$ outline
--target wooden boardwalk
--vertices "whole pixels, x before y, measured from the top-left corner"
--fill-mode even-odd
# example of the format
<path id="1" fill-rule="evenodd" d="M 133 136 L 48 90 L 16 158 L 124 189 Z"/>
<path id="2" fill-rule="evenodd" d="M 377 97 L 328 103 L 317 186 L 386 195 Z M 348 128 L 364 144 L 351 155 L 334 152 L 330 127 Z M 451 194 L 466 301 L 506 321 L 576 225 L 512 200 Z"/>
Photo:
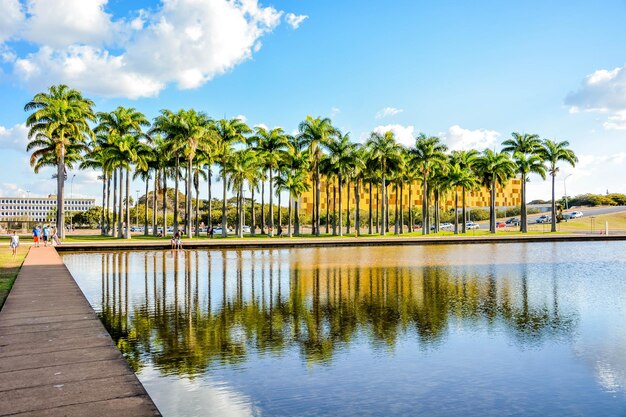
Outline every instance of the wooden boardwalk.
<path id="1" fill-rule="evenodd" d="M 161 416 L 158 410 L 112 340 L 60 258 L 55 249 L 40 247 L 30 249 L 12 290 L 0 314 L 0 416 Z"/>

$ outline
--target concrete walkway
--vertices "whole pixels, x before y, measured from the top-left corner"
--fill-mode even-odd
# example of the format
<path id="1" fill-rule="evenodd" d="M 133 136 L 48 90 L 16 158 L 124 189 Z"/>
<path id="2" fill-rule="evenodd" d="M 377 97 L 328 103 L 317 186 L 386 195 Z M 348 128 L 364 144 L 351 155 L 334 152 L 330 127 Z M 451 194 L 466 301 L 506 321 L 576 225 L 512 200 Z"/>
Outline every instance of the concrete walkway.
<path id="1" fill-rule="evenodd" d="M 158 410 L 125 360 L 54 249 L 40 247 L 30 249 L 12 290 L 0 314 L 0 416 L 161 416 Z"/>

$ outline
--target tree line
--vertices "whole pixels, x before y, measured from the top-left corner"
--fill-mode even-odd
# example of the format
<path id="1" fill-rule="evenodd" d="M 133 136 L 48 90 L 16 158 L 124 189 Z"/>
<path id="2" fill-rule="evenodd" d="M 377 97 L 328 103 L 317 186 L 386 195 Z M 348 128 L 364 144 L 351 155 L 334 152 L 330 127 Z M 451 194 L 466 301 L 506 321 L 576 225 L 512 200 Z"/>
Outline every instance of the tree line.
<path id="1" fill-rule="evenodd" d="M 101 171 L 103 208 L 101 222 L 102 234 L 130 238 L 130 178 L 140 178 L 145 184 L 144 234 L 149 230 L 148 205 L 153 206 L 151 222 L 153 233 L 157 234 L 157 195 L 162 194 L 161 209 L 163 233 L 167 234 L 167 200 L 168 180 L 174 184 L 173 225 L 175 231 L 181 226 L 188 237 L 199 232 L 200 186 L 206 180 L 209 214 L 212 209 L 212 178 L 216 172 L 222 183 L 222 237 L 227 235 L 227 194 L 229 190 L 235 195 L 237 216 L 234 225 L 237 235 L 242 237 L 247 213 L 246 201 L 250 202 L 251 233 L 255 230 L 255 194 L 261 193 L 261 234 L 275 228 L 274 195 L 280 199 L 282 191 L 288 194 L 287 232 L 289 236 L 300 235 L 300 196 L 313 188 L 312 234 L 321 234 L 321 185 L 323 181 L 337 185 L 339 193 L 339 215 L 333 233 L 343 235 L 343 189 L 353 189 L 357 206 L 353 218 L 356 234 L 360 233 L 362 222 L 359 204 L 361 192 L 368 186 L 371 200 L 373 187 L 380 191 L 382 197 L 373 214 L 370 200 L 368 233 L 372 234 L 374 213 L 381 224 L 379 232 L 382 236 L 389 231 L 389 187 L 394 187 L 397 195 L 403 195 L 406 186 L 411 196 L 413 183 L 421 184 L 422 234 L 430 234 L 431 224 L 437 233 L 440 221 L 440 197 L 453 192 L 455 204 L 454 233 L 466 233 L 466 192 L 484 186 L 490 191 L 490 232 L 496 232 L 496 189 L 518 175 L 521 180 L 521 232 L 527 232 L 526 185 L 529 174 L 552 177 L 552 231 L 556 231 L 555 180 L 561 161 L 574 166 L 577 160 L 567 141 L 558 142 L 531 134 L 512 133 L 511 138 L 504 140 L 501 149 L 450 151 L 438 137 L 419 134 L 410 148 L 400 145 L 392 132 L 372 132 L 365 144 L 353 142 L 348 134 L 340 131 L 329 118 L 308 116 L 299 124 L 297 134 L 289 135 L 281 128 L 251 127 L 239 118 L 214 120 L 204 113 L 193 109 L 163 110 L 151 122 L 135 108 L 119 107 L 110 112 L 94 112 L 95 104 L 79 91 L 64 85 L 57 85 L 35 95 L 25 107 L 29 132 L 28 151 L 32 151 L 30 162 L 36 173 L 43 167 L 55 167 L 57 183 L 57 225 L 64 225 L 63 198 L 67 169 L 95 169 Z M 404 221 L 399 222 L 396 201 L 394 233 L 403 233 Z M 265 215 L 265 194 L 269 195 L 269 214 Z M 184 210 L 179 209 L 179 198 L 183 198 Z M 459 222 L 459 206 L 464 220 Z"/>

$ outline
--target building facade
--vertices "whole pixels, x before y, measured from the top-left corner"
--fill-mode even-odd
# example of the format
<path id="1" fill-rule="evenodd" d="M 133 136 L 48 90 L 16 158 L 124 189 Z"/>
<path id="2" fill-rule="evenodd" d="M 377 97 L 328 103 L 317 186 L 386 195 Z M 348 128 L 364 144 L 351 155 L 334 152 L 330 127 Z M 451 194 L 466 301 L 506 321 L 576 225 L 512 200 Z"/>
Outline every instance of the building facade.
<path id="1" fill-rule="evenodd" d="M 0 222 L 35 222 L 39 223 L 48 222 L 54 222 L 56 211 L 56 195 L 50 195 L 47 197 L 30 197 L 26 198 L 20 197 L 0 197 Z M 95 206 L 95 199 L 85 198 L 70 198 L 64 200 L 64 207 L 65 213 L 70 213 L 85 212 Z"/>
<path id="2" fill-rule="evenodd" d="M 409 209 L 409 201 L 411 207 L 421 207 L 422 199 L 421 184 L 417 182 L 410 185 L 404 184 L 401 195 L 394 185 L 388 185 L 388 199 L 390 207 L 394 207 L 398 198 L 399 209 L 405 210 Z M 521 205 L 521 182 L 520 178 L 514 178 L 503 186 L 498 186 L 496 190 L 496 207 L 511 207 Z M 369 183 L 361 184 L 360 195 L 360 210 L 369 210 L 370 200 L 374 209 L 381 204 L 382 193 L 380 185 L 373 184 L 371 197 Z M 490 203 L 490 193 L 487 188 L 483 187 L 478 189 L 466 192 L 466 206 L 471 209 L 488 208 Z M 335 198 L 339 199 L 337 182 L 328 183 L 323 178 L 320 183 L 321 193 L 320 201 L 322 213 L 326 211 L 327 205 L 330 205 L 329 210 L 333 210 L 333 202 Z M 343 199 L 342 204 L 345 211 L 349 204 L 350 210 L 354 210 L 356 203 L 353 183 L 349 189 L 344 184 L 342 192 Z M 314 190 L 313 186 L 309 191 L 302 195 L 301 204 L 302 211 L 311 216 L 314 206 Z M 455 193 L 451 191 L 440 197 L 440 205 L 442 210 L 455 209 Z M 459 189 L 459 209 L 463 203 L 461 193 Z"/>

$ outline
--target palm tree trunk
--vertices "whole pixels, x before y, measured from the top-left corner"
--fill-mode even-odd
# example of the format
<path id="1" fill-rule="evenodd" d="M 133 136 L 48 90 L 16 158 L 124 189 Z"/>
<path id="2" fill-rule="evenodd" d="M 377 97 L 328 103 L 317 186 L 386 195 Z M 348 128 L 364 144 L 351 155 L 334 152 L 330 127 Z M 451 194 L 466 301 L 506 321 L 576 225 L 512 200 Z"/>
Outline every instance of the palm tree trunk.
<path id="1" fill-rule="evenodd" d="M 382 207 L 381 214 L 382 212 L 381 233 L 380 233 L 383 237 L 385 234 L 386 230 L 385 226 L 386 222 L 386 213 L 385 209 L 386 201 L 386 185 L 385 170 L 383 166 L 382 168 L 382 188 L 381 186 L 382 192 Z"/>
<path id="2" fill-rule="evenodd" d="M 369 181 L 369 217 L 368 222 L 369 220 L 368 229 L 368 234 L 372 235 L 373 231 L 373 219 L 372 214 L 373 216 L 372 209 L 373 198 L 372 189 L 372 181 Z"/>
<path id="3" fill-rule="evenodd" d="M 439 191 L 436 189 L 434 189 L 434 213 L 433 218 L 435 226 L 435 233 L 437 233 L 440 231 L 439 204 Z"/>
<path id="4" fill-rule="evenodd" d="M 299 194 L 296 198 L 294 206 L 294 232 L 296 236 L 300 236 L 300 230 L 299 209 L 299 202 L 300 198 Z"/>
<path id="5" fill-rule="evenodd" d="M 212 176 L 210 165 L 211 164 L 207 165 L 208 193 L 208 208 L 207 225 L 209 228 L 213 226 L 212 219 Z"/>
<path id="6" fill-rule="evenodd" d="M 200 167 L 198 166 L 195 172 L 194 177 L 194 185 L 196 194 L 195 215 L 195 220 L 194 224 L 195 230 L 195 236 L 198 237 L 200 232 L 199 227 L 199 215 L 200 217 L 199 211 L 200 203 L 199 194 L 200 182 L 199 173 Z"/>
<path id="7" fill-rule="evenodd" d="M 102 181 L 103 181 L 102 186 L 102 202 L 101 223 L 100 221 L 101 229 L 101 235 L 104 236 L 105 234 L 105 214 L 106 192 L 106 185 L 107 181 L 106 176 L 103 172 Z"/>
<path id="8" fill-rule="evenodd" d="M 261 183 L 261 234 L 265 234 L 266 219 L 265 218 L 265 205 L 264 201 L 265 194 L 264 189 L 265 191 L 265 183 L 263 180 Z"/>
<path id="9" fill-rule="evenodd" d="M 333 235 L 336 236 L 337 234 L 337 210 L 336 212 L 337 206 L 337 188 L 335 184 L 333 184 Z"/>
<path id="10" fill-rule="evenodd" d="M 112 237 L 118 237 L 117 230 L 117 214 L 118 216 L 117 207 L 117 191 L 118 183 L 117 179 L 118 171 L 115 167 L 113 170 L 113 197 L 112 224 L 111 231 Z"/>
<path id="11" fill-rule="evenodd" d="M 422 186 L 422 235 L 429 234 L 428 213 L 428 202 L 427 195 L 428 191 L 427 180 L 425 173 L 422 180 L 423 181 Z"/>
<path id="12" fill-rule="evenodd" d="M 130 206 L 129 202 L 130 196 L 130 167 L 126 167 L 126 191 L 125 206 L 126 204 L 125 211 L 125 228 L 124 235 L 125 239 L 130 239 Z"/>
<path id="13" fill-rule="evenodd" d="M 379 223 L 380 217 L 380 195 L 378 185 L 376 187 L 376 234 L 379 234 L 380 230 L 380 221 Z"/>
<path id="14" fill-rule="evenodd" d="M 122 237 L 125 236 L 123 228 L 124 219 L 123 216 L 123 198 L 124 192 L 123 181 L 124 175 L 123 170 L 120 166 L 119 171 L 119 196 L 118 219 L 118 237 Z"/>
<path id="15" fill-rule="evenodd" d="M 399 224 L 398 219 L 399 221 L 398 210 L 398 185 L 396 182 L 395 187 L 395 194 L 394 215 L 394 234 L 397 235 L 399 234 Z"/>
<path id="16" fill-rule="evenodd" d="M 490 232 L 492 233 L 496 233 L 496 214 L 495 207 L 496 189 L 496 185 L 495 178 L 492 178 L 491 188 L 490 193 L 491 193 L 490 200 Z"/>
<path id="17" fill-rule="evenodd" d="M 466 229 L 466 222 L 467 224 L 466 217 L 466 188 L 462 186 L 462 233 L 465 234 L 467 230 Z"/>
<path id="18" fill-rule="evenodd" d="M 152 201 L 152 220 L 153 236 L 157 236 L 157 198 L 158 176 L 158 169 L 155 169 L 154 175 L 154 179 Z"/>
<path id="19" fill-rule="evenodd" d="M 192 220 L 191 222 L 192 214 L 192 201 L 193 197 L 192 190 L 193 175 L 192 171 L 193 163 L 190 157 L 187 162 L 186 188 L 185 204 L 186 206 L 185 213 L 186 221 L 185 225 L 187 238 L 192 238 Z"/>
<path id="20" fill-rule="evenodd" d="M 243 227 L 245 223 L 245 211 L 243 193 L 243 180 L 240 185 L 239 194 L 239 200 L 240 198 L 239 207 L 238 236 L 239 238 L 243 238 Z"/>
<path id="21" fill-rule="evenodd" d="M 360 234 L 360 191 L 359 182 L 358 178 L 355 182 L 355 198 L 356 202 L 355 217 L 355 235 L 358 237 Z"/>
<path id="22" fill-rule="evenodd" d="M 320 185 L 320 181 L 319 160 L 316 166 L 316 202 L 315 200 L 316 207 L 315 230 L 316 237 L 320 235 L 320 215 L 319 217 L 320 209 L 320 200 L 321 194 Z"/>
<path id="23" fill-rule="evenodd" d="M 63 239 L 65 235 L 64 196 L 65 168 L 65 149 L 64 145 L 61 145 L 60 150 L 58 157 L 57 172 L 57 217 L 56 221 L 57 227 L 57 233 L 59 238 Z"/>
<path id="24" fill-rule="evenodd" d="M 350 220 L 350 182 L 346 181 L 347 198 L 346 225 L 346 233 L 350 235 L 350 225 L 351 227 Z"/>
<path id="25" fill-rule="evenodd" d="M 328 175 L 326 178 L 326 230 L 326 234 L 329 234 L 330 220 L 329 216 L 330 196 L 329 192 L 330 184 L 330 178 Z"/>
<path id="26" fill-rule="evenodd" d="M 405 227 L 404 218 L 403 197 L 403 182 L 400 182 L 400 234 L 404 234 L 404 225 Z"/>
<path id="27" fill-rule="evenodd" d="M 408 212 L 408 223 L 409 221 L 408 229 L 408 233 L 414 232 L 413 231 L 413 224 L 412 201 L 412 184 L 413 183 L 409 182 L 409 191 Z"/>
<path id="28" fill-rule="evenodd" d="M 389 185 L 386 185 L 385 194 L 385 202 L 384 200 L 385 208 L 385 230 L 388 234 L 389 232 L 390 210 L 389 199 L 390 201 L 389 194 Z"/>
<path id="29" fill-rule="evenodd" d="M 282 219 L 281 200 L 281 195 L 280 190 L 277 194 L 278 200 L 278 204 L 277 208 L 278 214 L 278 220 L 277 229 L 281 228 L 282 226 Z"/>
<path id="30" fill-rule="evenodd" d="M 110 205 L 111 201 L 110 202 L 111 186 L 111 175 L 107 173 L 107 184 L 106 217 L 106 236 L 107 234 L 108 236 L 111 231 L 111 213 L 110 209 L 111 209 Z"/>
<path id="31" fill-rule="evenodd" d="M 458 234 L 459 232 L 458 223 L 458 190 L 459 189 L 455 188 L 455 219 L 454 230 L 454 234 Z"/>
<path id="32" fill-rule="evenodd" d="M 240 222 L 241 215 L 240 214 L 240 189 L 238 185 L 236 188 L 235 202 L 236 202 L 235 212 L 236 216 L 235 217 L 235 233 L 238 237 L 239 233 L 239 230 L 241 225 Z"/>
<path id="33" fill-rule="evenodd" d="M 256 234 L 255 227 L 256 229 L 255 208 L 255 188 L 253 184 L 251 187 L 251 236 L 255 236 Z"/>
<path id="34" fill-rule="evenodd" d="M 223 193 L 222 214 L 222 237 L 227 237 L 227 226 L 226 205 L 226 192 L 227 186 L 226 177 L 226 173 L 224 172 L 222 178 L 223 182 Z M 226 168 L 224 164 L 224 171 L 225 171 Z"/>
<path id="35" fill-rule="evenodd" d="M 526 201 L 526 177 L 525 173 L 522 173 L 521 190 L 521 232 L 527 233 L 527 222 Z"/>
<path id="36" fill-rule="evenodd" d="M 148 205 L 149 183 L 149 176 L 147 176 L 145 181 L 145 185 L 144 216 L 144 236 L 148 236 Z"/>
<path id="37" fill-rule="evenodd" d="M 289 196 L 288 216 L 288 235 L 291 239 L 292 235 L 292 213 L 293 197 L 290 191 Z"/>
<path id="38" fill-rule="evenodd" d="M 179 196 L 179 159 L 178 155 L 175 159 L 175 171 L 174 175 L 175 183 L 174 208 L 174 220 L 173 218 L 174 234 L 178 231 L 179 222 L 178 224 Z"/>
<path id="39" fill-rule="evenodd" d="M 270 167 L 269 172 L 269 188 L 270 192 L 269 199 L 269 227 L 273 232 L 274 226 L 274 217 L 273 196 L 273 171 Z"/>
<path id="40" fill-rule="evenodd" d="M 162 220 L 163 226 L 163 236 L 167 236 L 167 172 L 165 168 L 163 170 L 163 191 L 162 208 L 163 222 Z"/>
<path id="41" fill-rule="evenodd" d="M 556 232 L 556 214 L 555 193 L 555 177 L 556 171 L 554 166 L 553 165 L 551 172 L 555 174 L 551 174 L 552 178 L 551 203 L 551 211 L 552 215 L 551 224 L 551 232 Z M 561 211 L 562 213 L 562 208 Z"/>
<path id="42" fill-rule="evenodd" d="M 343 219 L 342 202 L 343 198 L 342 197 L 343 179 L 341 174 L 338 175 L 339 199 L 339 236 L 343 236 L 343 233 L 342 229 L 343 225 Z"/>

